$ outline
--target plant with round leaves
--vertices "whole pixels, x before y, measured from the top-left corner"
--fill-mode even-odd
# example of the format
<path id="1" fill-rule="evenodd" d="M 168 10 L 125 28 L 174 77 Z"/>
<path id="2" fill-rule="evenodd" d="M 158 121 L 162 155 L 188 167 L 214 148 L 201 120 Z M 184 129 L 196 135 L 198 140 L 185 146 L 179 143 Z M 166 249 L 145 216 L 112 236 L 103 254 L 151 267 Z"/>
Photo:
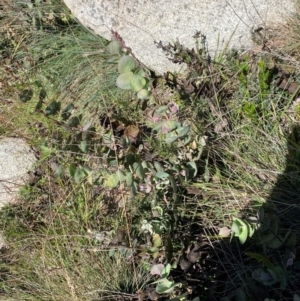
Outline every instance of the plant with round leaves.
<path id="1" fill-rule="evenodd" d="M 279 220 L 278 216 L 274 215 L 270 215 L 259 219 L 262 223 L 261 230 L 262 234 L 260 236 L 261 242 L 264 248 L 276 249 L 280 248 L 284 246 L 289 248 L 293 248 L 296 244 L 297 240 L 295 236 L 295 234 L 291 229 L 285 230 L 285 233 L 279 233 Z"/>
<path id="2" fill-rule="evenodd" d="M 133 57 L 129 55 L 123 55 L 120 59 L 118 63 L 118 72 L 121 74 L 128 73 L 126 72 L 131 72 L 135 70 L 137 66 L 137 64 Z"/>
<path id="3" fill-rule="evenodd" d="M 131 89 L 131 87 L 130 83 L 133 76 L 133 72 L 130 71 L 125 73 L 120 74 L 116 81 L 116 84 L 119 88 L 127 90 Z"/>
<path id="4" fill-rule="evenodd" d="M 171 269 L 171 265 L 169 264 L 167 264 L 161 272 L 161 277 L 157 280 L 153 282 L 153 284 L 157 284 L 156 287 L 156 292 L 159 294 L 172 294 L 172 293 L 176 287 L 181 286 L 181 283 L 175 283 L 173 279 L 169 278 L 168 279 Z"/>
<path id="5" fill-rule="evenodd" d="M 147 75 L 146 71 L 141 68 L 139 68 L 136 62 L 132 56 L 128 55 L 123 55 L 118 62 L 118 71 L 120 74 L 116 80 L 116 84 L 119 88 L 127 90 L 131 90 L 137 93 L 138 98 L 142 100 L 149 98 L 150 94 L 150 90 L 147 86 L 148 82 Z M 113 47 L 114 45 L 110 46 Z"/>
<path id="6" fill-rule="evenodd" d="M 177 104 L 171 103 L 171 104 L 158 107 L 154 113 L 153 120 L 157 124 L 153 127 L 153 131 L 160 131 L 164 136 L 165 141 L 168 145 L 178 140 L 180 140 L 183 145 L 187 145 L 191 141 L 191 137 L 188 135 L 190 131 L 190 125 L 185 125 L 178 121 L 176 115 L 179 108 Z"/>
<path id="7" fill-rule="evenodd" d="M 118 55 L 120 54 L 122 50 L 122 46 L 118 41 L 114 40 L 115 41 L 111 41 L 108 45 L 107 48 L 108 52 L 112 55 Z"/>
<path id="8" fill-rule="evenodd" d="M 244 220 L 242 220 L 236 217 L 233 217 L 233 219 L 231 229 L 231 239 L 234 237 L 238 237 L 239 240 L 241 244 L 244 244 L 246 241 L 248 237 L 252 237 L 254 233 L 256 228 L 255 225 L 251 224 L 248 222 Z"/>
<path id="9" fill-rule="evenodd" d="M 69 166 L 69 173 L 70 177 L 74 179 L 75 183 L 78 184 L 84 181 L 86 179 L 91 186 L 93 183 L 92 173 L 91 169 L 87 166 L 77 167 L 75 163 L 71 163 Z"/>
<path id="10" fill-rule="evenodd" d="M 252 274 L 253 279 L 254 279 L 267 286 L 270 286 L 276 283 L 280 283 L 280 287 L 281 289 L 285 289 L 286 285 L 286 276 L 284 271 L 283 268 L 277 265 L 278 266 L 274 266 L 271 268 L 266 268 L 264 269 L 260 268 L 253 271 Z"/>

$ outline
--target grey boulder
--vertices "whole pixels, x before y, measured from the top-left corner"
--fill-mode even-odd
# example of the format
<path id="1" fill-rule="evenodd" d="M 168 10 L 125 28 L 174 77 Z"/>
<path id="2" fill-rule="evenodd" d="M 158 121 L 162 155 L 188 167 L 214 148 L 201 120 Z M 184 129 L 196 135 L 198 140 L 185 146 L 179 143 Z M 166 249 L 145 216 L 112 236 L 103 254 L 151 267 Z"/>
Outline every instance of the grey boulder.
<path id="1" fill-rule="evenodd" d="M 284 22 L 284 16 L 290 14 L 295 11 L 294 0 L 171 0 L 63 0 L 78 20 L 85 26 L 92 29 L 97 34 L 110 40 L 112 36 L 112 30 L 123 39 L 127 47 L 131 48 L 134 55 L 146 66 L 159 74 L 169 71 L 184 72 L 185 66 L 172 63 L 166 57 L 162 50 L 157 48 L 155 43 L 160 41 L 164 44 L 177 41 L 189 48 L 195 47 L 195 41 L 193 37 L 198 30 L 207 37 L 208 48 L 212 56 L 221 51 L 227 45 L 236 48 L 250 48 L 252 44 L 251 37 L 251 30 Z"/>
<path id="2" fill-rule="evenodd" d="M 37 160 L 31 147 L 27 144 L 25 140 L 20 138 L 13 138 L 8 137 L 4 138 L 0 138 L 0 209 L 4 206 L 12 203 L 17 201 L 19 197 L 19 190 L 21 186 L 25 184 L 29 177 L 28 172 L 33 168 L 34 164 Z M 0 250 L 4 250 L 7 246 L 5 240 L 2 236 L 0 231 Z"/>

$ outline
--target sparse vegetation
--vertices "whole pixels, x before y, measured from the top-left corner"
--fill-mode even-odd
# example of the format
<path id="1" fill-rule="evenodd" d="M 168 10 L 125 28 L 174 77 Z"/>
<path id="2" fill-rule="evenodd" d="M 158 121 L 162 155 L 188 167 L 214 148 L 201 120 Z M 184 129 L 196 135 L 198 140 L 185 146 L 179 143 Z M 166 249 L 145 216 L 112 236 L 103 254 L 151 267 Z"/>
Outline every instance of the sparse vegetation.
<path id="1" fill-rule="evenodd" d="M 295 14 L 289 24 L 291 40 L 278 43 L 278 35 L 257 37 L 258 50 L 245 53 L 231 50 L 213 59 L 206 52 L 205 37 L 195 32 L 195 49 L 187 49 L 181 44 L 158 45 L 174 63 L 187 63 L 189 72 L 185 77 L 169 72 L 160 77 L 140 66 L 127 47 L 115 41 L 110 42 L 96 36 L 79 25 L 60 0 L 35 1 L 28 2 L 6 1 L 0 5 L 0 39 L 1 134 L 22 136 L 37 149 L 39 161 L 32 173 L 30 183 L 21 189 L 19 202 L 0 211 L 0 225 L 9 247 L 1 253 L 0 294 L 19 300 L 222 300 L 300 300 L 299 219 L 299 82 L 298 47 L 289 43 L 299 36 L 299 16 Z"/>

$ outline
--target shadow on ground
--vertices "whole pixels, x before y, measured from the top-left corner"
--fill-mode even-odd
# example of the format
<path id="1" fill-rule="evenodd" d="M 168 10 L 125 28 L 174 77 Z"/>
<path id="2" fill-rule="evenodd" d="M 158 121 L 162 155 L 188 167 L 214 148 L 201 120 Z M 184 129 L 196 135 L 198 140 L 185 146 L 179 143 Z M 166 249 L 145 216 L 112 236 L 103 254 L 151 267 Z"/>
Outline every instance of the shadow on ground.
<path id="1" fill-rule="evenodd" d="M 200 244 L 199 250 L 200 258 L 194 266 L 183 272 L 182 268 L 177 276 L 180 281 L 186 280 L 195 291 L 195 295 L 202 295 L 203 287 L 208 287 L 207 294 L 199 299 L 208 301 L 217 300 L 245 300 L 249 301 L 266 300 L 297 300 L 294 295 L 300 292 L 300 165 L 300 126 L 295 126 L 287 138 L 287 150 L 285 168 L 284 172 L 278 176 L 276 183 L 267 198 L 264 207 L 264 216 L 261 220 L 261 228 L 257 230 L 252 238 L 248 238 L 245 244 L 241 245 L 238 239 L 233 238 L 231 242 L 227 240 L 222 240 L 214 244 L 214 248 L 207 252 L 203 252 L 203 248 Z M 272 271 L 278 272 L 277 279 L 272 276 Z M 243 219 L 249 218 L 248 211 Z"/>
<path id="2" fill-rule="evenodd" d="M 284 173 L 279 176 L 277 182 L 272 191 L 267 201 L 277 209 L 277 213 L 280 220 L 284 225 L 293 230 L 299 231 L 300 221 L 300 126 L 295 126 L 287 140 L 288 145 L 287 147 L 288 151 L 286 159 L 286 167 Z"/>
<path id="3" fill-rule="evenodd" d="M 276 183 L 272 189 L 267 199 L 264 208 L 264 216 L 261 222 L 261 227 L 255 234 L 253 238 L 249 239 L 244 245 L 240 245 L 237 240 L 233 240 L 231 244 L 226 244 L 220 247 L 223 253 L 219 259 L 223 264 L 223 269 L 228 278 L 220 282 L 219 289 L 225 290 L 223 291 L 224 300 L 292 300 L 298 300 L 294 295 L 300 292 L 300 219 L 300 126 L 294 126 L 287 138 L 287 152 L 284 172 L 278 176 Z M 235 289 L 235 293 L 226 292 L 226 287 L 230 282 Z M 236 297 L 244 295 L 247 299 L 240 299 Z M 258 255 L 257 257 L 249 255 L 250 253 Z M 278 273 L 274 277 L 271 272 Z M 215 291 L 219 291 L 217 286 Z M 237 246 L 233 246 L 234 242 Z"/>

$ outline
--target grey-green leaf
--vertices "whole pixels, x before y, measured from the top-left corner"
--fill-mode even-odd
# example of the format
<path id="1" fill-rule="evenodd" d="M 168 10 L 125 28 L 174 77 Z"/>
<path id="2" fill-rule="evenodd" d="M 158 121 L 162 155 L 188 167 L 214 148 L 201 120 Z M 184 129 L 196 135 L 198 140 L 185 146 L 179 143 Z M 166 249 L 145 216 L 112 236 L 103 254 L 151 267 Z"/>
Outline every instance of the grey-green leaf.
<path id="1" fill-rule="evenodd" d="M 138 91 L 137 95 L 138 99 L 143 100 L 148 99 L 150 94 L 148 90 L 144 89 L 140 89 L 142 90 Z"/>
<path id="2" fill-rule="evenodd" d="M 157 172 L 164 172 L 164 167 L 159 162 L 155 161 L 154 162 L 154 166 Z"/>
<path id="3" fill-rule="evenodd" d="M 172 132 L 171 132 L 167 134 L 165 140 L 166 143 L 169 144 L 174 142 L 179 138 L 176 133 Z"/>
<path id="4" fill-rule="evenodd" d="M 193 172 L 192 177 L 195 177 L 197 174 L 198 170 L 197 166 L 195 162 L 192 161 L 187 163 L 189 170 L 191 170 Z"/>
<path id="5" fill-rule="evenodd" d="M 74 177 L 76 170 L 76 165 L 73 163 L 71 163 L 69 167 L 69 172 L 71 177 Z"/>
<path id="6" fill-rule="evenodd" d="M 140 68 L 134 73 L 140 76 L 144 77 L 148 76 L 146 75 L 150 73 L 149 72 L 145 73 L 147 72 L 143 69 Z"/>
<path id="7" fill-rule="evenodd" d="M 146 80 L 145 78 L 140 76 L 141 75 L 134 74 L 131 78 L 130 84 L 131 88 L 134 92 L 138 92 L 143 89 L 146 84 Z"/>
<path id="8" fill-rule="evenodd" d="M 131 84 L 130 86 L 131 79 L 133 75 L 133 72 L 126 72 L 128 73 L 123 73 L 117 78 L 116 83 L 117 86 L 122 89 L 127 89 L 127 90 L 131 89 Z"/>
<path id="9" fill-rule="evenodd" d="M 77 182 L 77 184 L 82 182 L 87 175 L 85 171 L 82 169 L 80 169 L 78 168 L 75 173 L 74 178 L 76 184 Z"/>
<path id="10" fill-rule="evenodd" d="M 104 186 L 108 188 L 113 188 L 117 187 L 118 183 L 119 185 L 119 180 L 118 176 L 114 173 L 115 174 L 110 174 L 106 175 L 105 179 Z"/>
<path id="11" fill-rule="evenodd" d="M 169 174 L 165 172 L 160 171 L 156 173 L 155 176 L 160 179 L 168 178 L 169 176 Z"/>
<path id="12" fill-rule="evenodd" d="M 184 127 L 177 128 L 176 131 L 178 135 L 179 138 L 183 137 L 189 132 L 190 128 L 190 126 L 182 126 Z"/>
<path id="13" fill-rule="evenodd" d="M 113 54 L 118 54 L 120 53 L 122 48 L 121 44 L 117 41 L 112 41 L 112 43 L 111 41 L 107 47 L 108 50 L 110 54 L 115 55 Z"/>
<path id="14" fill-rule="evenodd" d="M 65 172 L 65 170 L 63 166 L 64 165 L 60 165 L 56 170 L 54 174 L 55 176 L 60 178 L 64 176 Z"/>
<path id="15" fill-rule="evenodd" d="M 88 147 L 89 145 L 87 140 L 82 140 L 80 143 L 80 148 L 83 153 L 86 153 L 88 149 Z"/>
<path id="16" fill-rule="evenodd" d="M 136 174 L 139 178 L 139 179 L 144 180 L 146 176 L 145 173 L 144 169 L 140 163 L 136 162 L 136 164 L 134 164 L 134 170 Z"/>
<path id="17" fill-rule="evenodd" d="M 162 122 L 157 123 L 155 127 L 153 127 L 152 131 L 153 129 L 153 131 L 157 131 L 161 129 L 164 123 L 164 121 L 160 121 Z"/>
<path id="18" fill-rule="evenodd" d="M 125 173 L 121 170 L 119 170 L 116 172 L 116 176 L 119 180 L 121 182 L 125 181 L 126 179 Z"/>
<path id="19" fill-rule="evenodd" d="M 53 101 L 46 107 L 45 112 L 45 114 L 48 116 L 52 116 L 57 114 L 60 110 L 61 106 L 61 102 Z"/>
<path id="20" fill-rule="evenodd" d="M 129 172 L 127 172 L 126 177 L 126 183 L 128 187 L 132 186 L 133 182 L 133 175 Z"/>
<path id="21" fill-rule="evenodd" d="M 236 301 L 247 301 L 247 297 L 243 289 L 242 288 L 238 288 L 240 289 L 237 289 L 236 293 L 235 298 Z"/>
<path id="22" fill-rule="evenodd" d="M 32 99 L 33 95 L 33 90 L 31 89 L 24 89 L 19 95 L 20 99 L 22 102 L 26 102 Z"/>
<path id="23" fill-rule="evenodd" d="M 165 105 L 160 107 L 156 110 L 156 112 L 159 116 L 160 115 L 167 111 L 169 108 L 169 106 Z"/>
<path id="24" fill-rule="evenodd" d="M 122 73 L 126 73 L 132 71 L 136 68 L 136 63 L 132 56 L 127 55 L 123 55 L 125 56 L 122 56 L 118 63 L 118 72 L 122 74 Z"/>
<path id="25" fill-rule="evenodd" d="M 179 126 L 180 128 L 180 122 L 173 120 L 168 120 L 164 122 L 162 127 L 161 130 L 162 134 L 166 134 L 178 128 Z"/>
<path id="26" fill-rule="evenodd" d="M 156 287 L 156 292 L 159 294 L 167 294 L 171 293 L 178 284 L 176 284 L 172 281 L 165 279 L 165 281 L 161 283 L 159 283 Z"/>

